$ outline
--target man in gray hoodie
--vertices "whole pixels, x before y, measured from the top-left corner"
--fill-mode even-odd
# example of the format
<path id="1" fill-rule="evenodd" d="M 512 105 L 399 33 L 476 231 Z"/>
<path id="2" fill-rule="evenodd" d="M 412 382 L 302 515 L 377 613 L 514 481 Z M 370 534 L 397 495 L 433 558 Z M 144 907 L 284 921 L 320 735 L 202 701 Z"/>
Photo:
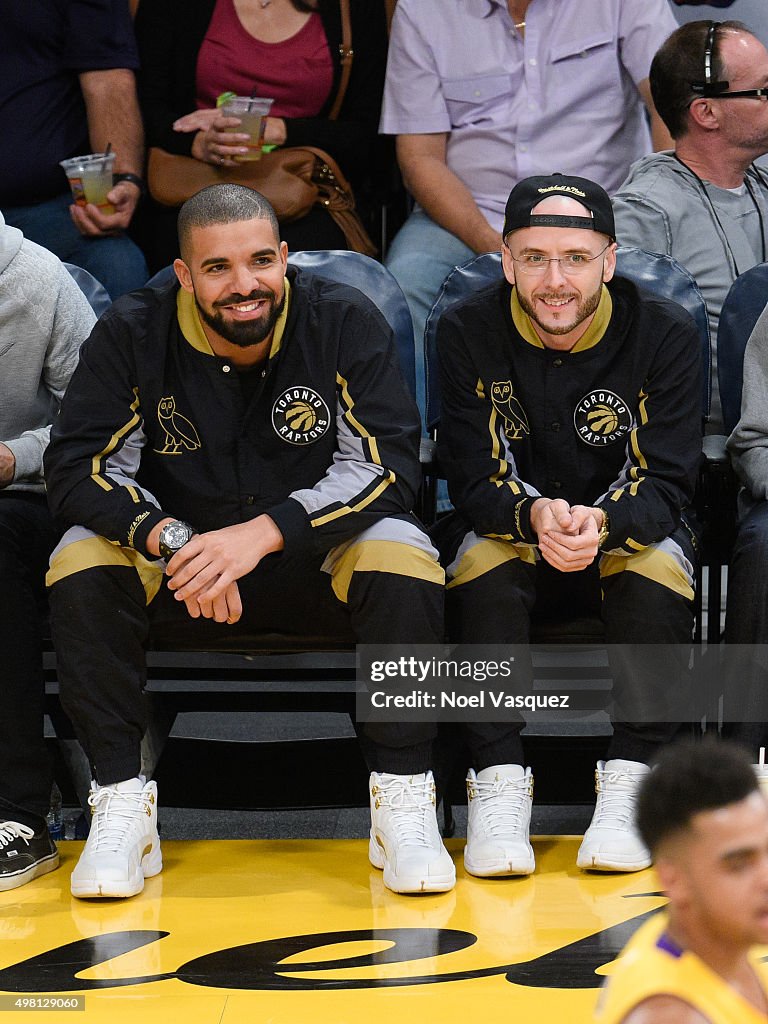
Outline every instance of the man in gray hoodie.
<path id="1" fill-rule="evenodd" d="M 696 21 L 682 26 L 670 36 L 654 57 L 650 73 L 650 86 L 656 108 L 675 141 L 675 151 L 653 154 L 637 162 L 613 200 L 618 242 L 673 256 L 694 276 L 706 302 L 714 348 L 722 303 L 736 276 L 768 258 L 768 163 L 754 161 L 768 153 L 768 50 L 741 22 L 722 22 Z M 718 392 L 714 389 L 710 429 L 722 428 L 722 416 Z"/>
<path id="2" fill-rule="evenodd" d="M 79 348 L 96 319 L 88 302 L 57 256 L 24 238 L 20 230 L 6 225 L 0 214 L 0 609 L 0 649 L 3 653 L 3 672 L 0 678 L 0 892 L 14 888 L 58 866 L 58 854 L 45 825 L 53 781 L 43 739 L 43 701 L 40 605 L 48 556 L 55 540 L 54 529 L 46 503 L 42 470 L 43 453 L 48 442 L 51 420 L 77 363 Z"/>

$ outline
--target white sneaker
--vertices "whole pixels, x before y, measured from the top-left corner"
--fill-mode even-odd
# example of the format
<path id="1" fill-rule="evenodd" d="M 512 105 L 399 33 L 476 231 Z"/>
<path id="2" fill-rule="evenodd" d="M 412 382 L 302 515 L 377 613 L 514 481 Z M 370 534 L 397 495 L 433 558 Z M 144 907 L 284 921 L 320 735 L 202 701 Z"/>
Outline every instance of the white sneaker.
<path id="1" fill-rule="evenodd" d="M 370 773 L 371 828 L 369 847 L 369 859 L 372 865 L 384 871 L 384 883 L 390 890 L 400 893 L 423 893 L 449 891 L 455 884 L 455 867 L 442 841 L 437 824 L 434 776 L 429 772 L 409 776 Z"/>
<path id="2" fill-rule="evenodd" d="M 755 771 L 760 789 L 763 794 L 768 798 L 768 764 L 755 764 L 753 767 Z"/>
<path id="3" fill-rule="evenodd" d="M 610 871 L 637 871 L 649 867 L 652 862 L 651 855 L 635 828 L 635 808 L 638 788 L 643 778 L 650 770 L 649 766 L 640 762 L 618 759 L 613 759 L 606 762 L 598 761 L 595 775 L 597 799 L 594 815 L 578 851 L 577 866 L 583 869 Z"/>
<path id="4" fill-rule="evenodd" d="M 93 810 L 89 836 L 71 878 L 71 893 L 77 897 L 131 897 L 144 889 L 144 879 L 158 874 L 162 869 L 162 858 L 157 827 L 157 787 L 154 781 L 144 783 L 138 778 L 103 787 L 92 782 L 89 803 Z"/>
<path id="5" fill-rule="evenodd" d="M 477 774 L 470 768 L 467 778 L 468 809 L 467 842 L 464 852 L 465 869 L 472 875 L 484 877 L 532 874 L 535 867 L 534 854 L 528 837 L 532 805 L 533 779 L 530 768 L 524 769 L 519 765 L 497 765 L 482 770 Z"/>

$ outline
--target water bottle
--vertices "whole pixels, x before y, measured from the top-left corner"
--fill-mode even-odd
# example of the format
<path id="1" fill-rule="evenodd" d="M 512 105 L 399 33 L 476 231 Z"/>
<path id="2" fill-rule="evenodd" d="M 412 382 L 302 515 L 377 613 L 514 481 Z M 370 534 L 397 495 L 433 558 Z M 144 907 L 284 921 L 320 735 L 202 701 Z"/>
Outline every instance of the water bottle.
<path id="1" fill-rule="evenodd" d="M 47 825 L 49 833 L 52 839 L 57 840 L 63 838 L 62 795 L 58 786 L 54 780 L 51 792 L 50 808 L 46 818 Z"/>

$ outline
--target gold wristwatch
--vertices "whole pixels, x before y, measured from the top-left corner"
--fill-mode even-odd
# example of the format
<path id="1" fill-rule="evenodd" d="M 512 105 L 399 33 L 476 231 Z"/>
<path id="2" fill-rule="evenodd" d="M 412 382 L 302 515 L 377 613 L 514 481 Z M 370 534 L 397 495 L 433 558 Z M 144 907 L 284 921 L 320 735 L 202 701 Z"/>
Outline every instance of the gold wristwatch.
<path id="1" fill-rule="evenodd" d="M 598 548 L 601 550 L 608 536 L 610 531 L 610 524 L 609 517 L 604 508 L 602 509 L 603 515 L 603 523 L 599 531 L 598 538 Z"/>

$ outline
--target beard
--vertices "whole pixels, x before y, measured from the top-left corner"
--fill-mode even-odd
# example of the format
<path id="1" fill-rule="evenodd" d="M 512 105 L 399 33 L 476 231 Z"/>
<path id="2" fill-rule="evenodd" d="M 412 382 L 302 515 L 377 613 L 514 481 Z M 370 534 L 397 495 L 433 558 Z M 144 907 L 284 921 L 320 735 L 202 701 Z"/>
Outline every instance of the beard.
<path id="1" fill-rule="evenodd" d="M 285 306 L 285 292 L 278 306 L 274 293 L 266 289 L 256 289 L 246 296 L 234 294 L 216 302 L 211 313 L 204 309 L 195 297 L 195 301 L 201 319 L 214 331 L 228 342 L 242 348 L 246 348 L 257 345 L 270 335 Z M 268 300 L 267 312 L 257 320 L 249 321 L 237 321 L 227 320 L 219 308 L 237 303 L 244 303 L 258 300 Z"/>
<path id="2" fill-rule="evenodd" d="M 542 322 L 536 311 L 535 304 L 518 290 L 518 300 L 521 307 L 527 315 L 547 333 L 554 336 L 568 334 L 597 310 L 602 294 L 602 281 L 595 292 L 581 299 L 572 318 L 569 322 L 546 324 Z M 547 301 L 554 301 L 577 297 L 573 292 L 561 292 L 559 293 L 544 293 L 536 296 Z"/>

